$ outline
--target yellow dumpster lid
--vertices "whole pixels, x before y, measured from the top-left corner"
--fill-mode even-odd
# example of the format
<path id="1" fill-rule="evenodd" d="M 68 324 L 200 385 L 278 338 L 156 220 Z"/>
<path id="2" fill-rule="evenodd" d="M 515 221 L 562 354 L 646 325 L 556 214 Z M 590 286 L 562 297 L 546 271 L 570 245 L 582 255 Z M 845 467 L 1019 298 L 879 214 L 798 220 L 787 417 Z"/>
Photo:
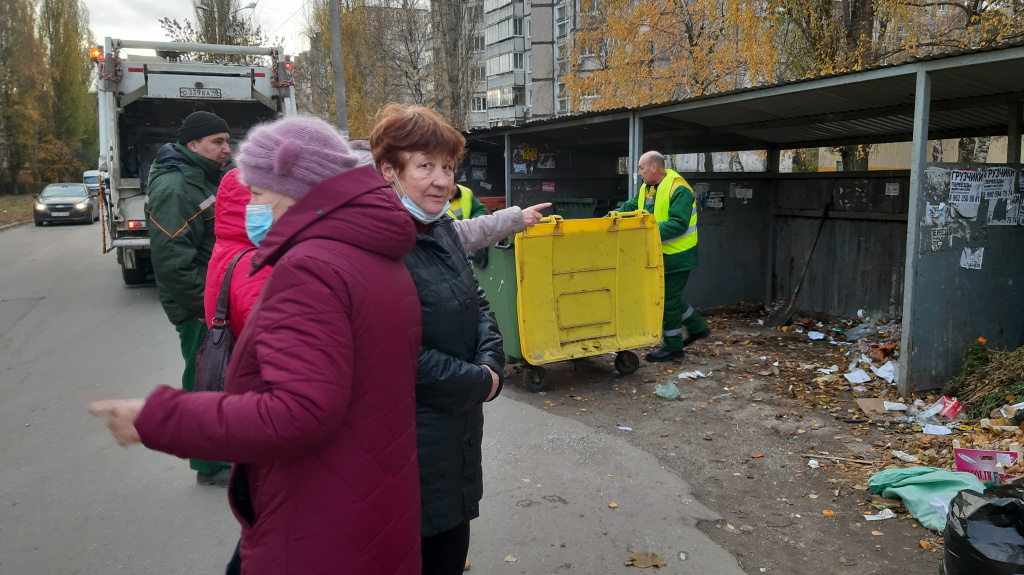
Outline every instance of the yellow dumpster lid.
<path id="1" fill-rule="evenodd" d="M 612 213 L 610 218 L 564 220 L 558 216 L 547 217 L 515 237 L 518 318 L 523 356 L 530 364 L 541 364 L 626 350 L 653 345 L 660 341 L 664 299 L 664 272 L 659 230 L 654 216 L 646 212 Z"/>

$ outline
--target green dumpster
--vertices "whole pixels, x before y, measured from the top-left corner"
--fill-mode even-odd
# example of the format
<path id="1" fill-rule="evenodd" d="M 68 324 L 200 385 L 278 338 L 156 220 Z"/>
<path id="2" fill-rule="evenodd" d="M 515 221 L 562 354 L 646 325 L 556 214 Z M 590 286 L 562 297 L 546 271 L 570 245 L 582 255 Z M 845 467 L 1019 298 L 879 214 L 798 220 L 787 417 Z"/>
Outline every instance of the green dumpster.
<path id="1" fill-rule="evenodd" d="M 495 315 L 503 340 L 504 352 L 508 362 L 522 360 L 518 321 L 517 298 L 516 261 L 513 242 L 508 238 L 493 246 L 488 247 L 488 266 L 484 269 L 473 268 L 477 279 L 486 296 Z"/>

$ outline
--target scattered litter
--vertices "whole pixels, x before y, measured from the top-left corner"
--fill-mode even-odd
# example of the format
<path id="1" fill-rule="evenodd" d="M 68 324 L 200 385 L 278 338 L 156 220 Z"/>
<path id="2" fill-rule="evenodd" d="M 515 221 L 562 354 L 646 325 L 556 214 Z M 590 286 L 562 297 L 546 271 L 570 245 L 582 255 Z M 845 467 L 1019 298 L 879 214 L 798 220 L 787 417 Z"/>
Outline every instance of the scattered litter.
<path id="1" fill-rule="evenodd" d="M 870 533 L 874 536 L 883 536 L 884 534 L 883 532 L 877 531 L 873 531 Z"/>
<path id="2" fill-rule="evenodd" d="M 655 386 L 655 392 L 657 396 L 667 400 L 676 400 L 680 395 L 680 391 L 674 382 L 669 381 L 664 384 L 659 384 Z"/>
<path id="3" fill-rule="evenodd" d="M 846 341 L 858 341 L 865 338 L 878 335 L 878 330 L 870 324 L 865 323 L 845 331 Z"/>
<path id="4" fill-rule="evenodd" d="M 953 432 L 947 427 L 941 425 L 927 424 L 923 429 L 923 433 L 926 435 L 932 435 L 939 436 L 948 435 Z"/>
<path id="5" fill-rule="evenodd" d="M 617 503 L 613 502 L 609 504 L 608 507 L 614 509 L 618 507 Z"/>
<path id="6" fill-rule="evenodd" d="M 939 497 L 933 497 L 928 503 L 931 508 L 939 515 L 943 517 L 947 517 L 949 513 L 949 509 L 950 505 L 949 501 L 947 501 Z"/>
<path id="7" fill-rule="evenodd" d="M 854 391 L 862 393 L 867 392 L 867 388 L 864 386 L 855 386 L 851 389 Z"/>
<path id="8" fill-rule="evenodd" d="M 630 427 L 624 426 L 619 426 L 618 429 L 621 430 L 628 431 L 632 431 L 634 430 Z"/>
<path id="9" fill-rule="evenodd" d="M 729 396 L 730 394 L 731 396 L 731 392 L 729 393 L 727 393 L 712 397 L 711 400 L 713 400 Z"/>
<path id="10" fill-rule="evenodd" d="M 877 368 L 872 365 L 871 370 L 875 375 L 885 380 L 891 384 L 898 383 L 898 368 L 899 370 L 898 362 L 890 360 L 880 368 Z"/>
<path id="11" fill-rule="evenodd" d="M 863 370 L 858 370 L 851 373 L 844 374 L 844 376 L 850 383 L 859 384 L 866 383 L 871 381 L 871 377 Z"/>
<path id="12" fill-rule="evenodd" d="M 906 411 L 907 407 L 905 404 L 896 402 L 883 401 L 883 405 L 886 411 Z"/>
<path id="13" fill-rule="evenodd" d="M 895 516 L 894 512 L 891 509 L 887 508 L 875 515 L 868 515 L 866 514 L 863 516 L 866 521 L 879 521 L 894 518 Z"/>
<path id="14" fill-rule="evenodd" d="M 808 333 L 808 337 L 812 340 L 822 340 L 826 338 L 825 334 L 820 332 L 815 331 L 811 331 L 809 332 Z"/>
<path id="15" fill-rule="evenodd" d="M 832 374 L 833 370 L 824 368 L 819 368 L 817 371 L 824 374 L 828 375 Z"/>
<path id="16" fill-rule="evenodd" d="M 676 376 L 680 379 L 693 379 L 704 378 L 709 377 L 710 373 L 706 375 L 702 372 L 698 370 L 691 371 L 687 371 L 681 372 Z"/>
<path id="17" fill-rule="evenodd" d="M 817 469 L 821 467 L 818 461 L 814 459 L 812 459 L 808 461 L 808 466 L 813 469 Z"/>
<path id="18" fill-rule="evenodd" d="M 919 461 L 917 457 L 906 453 L 902 451 L 895 450 L 891 453 L 895 457 L 906 463 L 915 463 Z"/>
<path id="19" fill-rule="evenodd" d="M 657 568 L 663 567 L 667 565 L 667 562 L 661 557 L 655 553 L 651 552 L 633 552 L 625 563 L 626 566 L 634 566 L 642 569 L 650 567 Z"/>
<path id="20" fill-rule="evenodd" d="M 507 555 L 504 559 L 505 562 L 514 563 L 518 561 L 515 557 L 510 554 L 511 555 Z"/>

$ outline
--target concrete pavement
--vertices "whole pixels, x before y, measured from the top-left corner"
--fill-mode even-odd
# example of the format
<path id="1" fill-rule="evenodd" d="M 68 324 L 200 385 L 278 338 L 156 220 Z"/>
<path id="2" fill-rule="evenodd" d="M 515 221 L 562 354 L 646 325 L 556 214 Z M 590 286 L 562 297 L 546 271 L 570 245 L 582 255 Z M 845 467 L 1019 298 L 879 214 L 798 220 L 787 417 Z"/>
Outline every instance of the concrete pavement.
<path id="1" fill-rule="evenodd" d="M 113 254 L 100 255 L 99 225 L 23 227 L 0 233 L 0 532 L 0 573 L 16 575 L 70 573 L 220 573 L 237 540 L 238 527 L 228 510 L 223 489 L 197 486 L 186 462 L 138 447 L 126 450 L 117 446 L 100 423 L 85 412 L 85 401 L 103 397 L 142 397 L 158 384 L 177 384 L 181 367 L 176 334 L 160 309 L 153 286 L 125 287 Z M 649 455 L 614 437 L 504 397 L 486 406 L 485 455 L 485 493 L 481 518 L 473 522 L 472 573 L 631 573 L 635 568 L 622 566 L 631 551 L 655 551 L 669 562 L 663 573 L 739 574 L 735 560 L 693 527 L 697 520 L 714 516 L 690 495 L 688 486 Z M 503 561 L 510 554 L 517 563 Z"/>

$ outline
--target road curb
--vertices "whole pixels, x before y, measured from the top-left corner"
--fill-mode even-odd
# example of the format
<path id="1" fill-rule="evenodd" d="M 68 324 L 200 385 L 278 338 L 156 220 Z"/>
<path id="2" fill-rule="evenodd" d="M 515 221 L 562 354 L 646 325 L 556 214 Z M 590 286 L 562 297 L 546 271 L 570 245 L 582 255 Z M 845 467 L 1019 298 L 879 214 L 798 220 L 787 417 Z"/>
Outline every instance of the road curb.
<path id="1" fill-rule="evenodd" d="M 31 218 L 30 220 L 26 220 L 18 222 L 15 222 L 10 224 L 0 225 L 0 232 L 27 224 L 32 222 Z"/>

